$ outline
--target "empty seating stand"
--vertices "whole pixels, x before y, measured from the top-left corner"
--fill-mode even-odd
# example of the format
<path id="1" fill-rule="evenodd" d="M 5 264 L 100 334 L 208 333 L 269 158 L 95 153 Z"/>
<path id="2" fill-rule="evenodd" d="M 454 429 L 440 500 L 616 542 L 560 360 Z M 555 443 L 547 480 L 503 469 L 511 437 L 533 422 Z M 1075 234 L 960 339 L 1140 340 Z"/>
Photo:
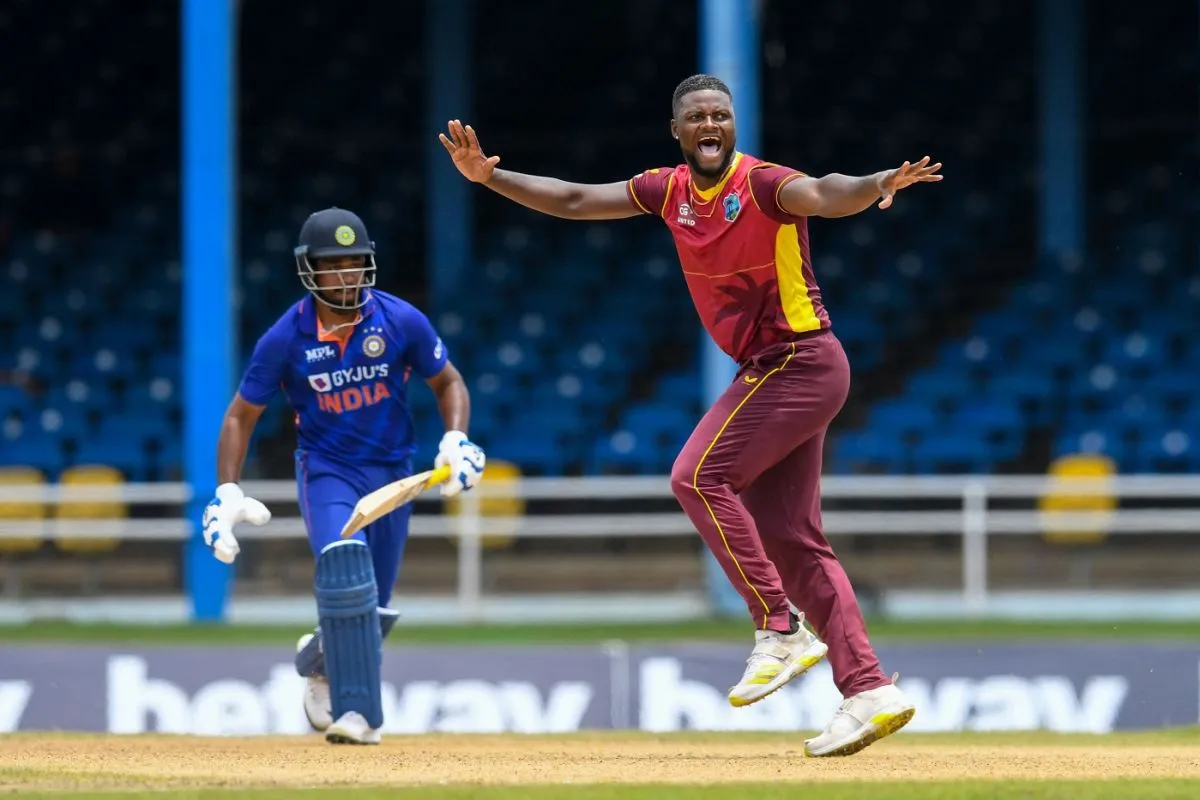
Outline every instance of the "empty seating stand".
<path id="1" fill-rule="evenodd" d="M 1036 151 L 1034 26 L 1027 5 L 984 1 L 931 10 L 922 0 L 880 5 L 767 3 L 763 42 L 763 156 L 813 173 L 873 171 L 928 152 L 946 163 L 947 182 L 902 196 L 891 210 L 810 223 L 814 269 L 859 384 L 889 374 L 888 388 L 848 414 L 828 444 L 830 471 L 973 472 L 1043 467 L 1055 456 L 1079 452 L 1109 455 L 1121 471 L 1200 470 L 1199 350 L 1189 344 L 1200 312 L 1200 250 L 1195 235 L 1200 198 L 1177 166 L 1197 163 L 1196 136 L 1168 130 L 1145 143 L 1151 167 L 1124 173 L 1126 158 L 1109 160 L 1091 177 L 1093 248 L 1085 258 L 1035 263 L 995 287 L 994 300 L 944 340 L 936 323 L 959 312 L 980 254 L 1029 242 L 1026 215 L 1036 178 L 994 154 Z M 15 59 L 37 64 L 64 52 L 94 68 L 40 71 L 36 84 L 14 84 L 0 99 L 0 118 L 23 157 L 5 165 L 0 273 L 10 289 L 0 299 L 0 374 L 26 379 L 0 382 L 0 465 L 30 467 L 51 481 L 80 466 L 103 464 L 130 481 L 174 479 L 180 468 L 178 84 L 174 5 L 138 0 L 118 18 L 102 0 L 77 0 L 59 25 L 39 25 L 43 4 L 13 1 L 0 12 L 0 32 Z M 451 305 L 428 309 L 473 390 L 473 433 L 493 456 L 532 474 L 664 472 L 704 408 L 696 348 L 701 336 L 666 230 L 654 219 L 578 224 L 540 216 L 479 191 L 471 282 Z M 240 331 L 243 361 L 255 339 L 299 293 L 290 249 L 299 224 L 311 209 L 333 204 L 361 209 L 381 249 L 381 284 L 426 307 L 422 287 L 425 154 L 434 132 L 422 123 L 425 54 L 419 38 L 397 51 L 394 12 L 383 4 L 338 17 L 338 46 L 317 66 L 302 59 L 247 59 L 240 80 Z M 533 3 L 505 6 L 505 47 L 478 54 L 472 122 L 508 167 L 576 180 L 611 181 L 679 160 L 666 129 L 669 93 L 697 60 L 694 6 L 659 0 L 575 7 L 573 23 L 596 33 L 583 39 L 557 36 L 562 21 Z M 1102 8 L 1089 17 L 1089 45 L 1121 51 L 1088 80 L 1110 100 L 1097 114 L 1136 114 L 1194 102 L 1194 27 L 1174 26 L 1168 12 L 1148 9 L 1135 20 Z M 242 47 L 253 47 L 262 30 L 281 41 L 311 41 L 325 29 L 327 15 L 317 0 L 258 0 L 241 6 Z M 263 419 L 255 442 L 256 474 L 287 477 L 291 417 L 277 400 Z M 430 391 L 414 380 L 410 392 L 424 460 L 432 460 L 441 427 Z M 1109 93 L 1115 64 L 1136 64 L 1153 74 L 1141 93 Z M 338 112 L 313 123 L 311 97 L 338 97 Z M 867 60 L 858 45 L 871 26 L 889 31 Z M 538 92 L 511 91 L 537 75 Z M 993 70 L 997 48 L 1004 48 L 1006 70 Z"/>

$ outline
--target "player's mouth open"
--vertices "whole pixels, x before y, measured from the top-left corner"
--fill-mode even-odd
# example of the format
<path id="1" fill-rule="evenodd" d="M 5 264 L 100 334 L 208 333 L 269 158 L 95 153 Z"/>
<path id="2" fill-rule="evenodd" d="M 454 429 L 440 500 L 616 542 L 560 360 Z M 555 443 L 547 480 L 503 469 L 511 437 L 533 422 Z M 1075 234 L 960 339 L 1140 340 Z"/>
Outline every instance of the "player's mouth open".
<path id="1" fill-rule="evenodd" d="M 708 156 L 715 156 L 721 153 L 722 147 L 720 139 L 716 137 L 701 137 L 698 142 L 698 150 L 701 155 Z"/>

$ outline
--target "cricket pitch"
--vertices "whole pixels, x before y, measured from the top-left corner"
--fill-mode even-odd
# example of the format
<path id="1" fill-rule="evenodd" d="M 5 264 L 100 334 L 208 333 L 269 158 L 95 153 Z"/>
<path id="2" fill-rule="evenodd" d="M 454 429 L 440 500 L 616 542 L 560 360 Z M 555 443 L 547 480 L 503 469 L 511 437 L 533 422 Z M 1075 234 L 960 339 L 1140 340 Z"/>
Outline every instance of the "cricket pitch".
<path id="1" fill-rule="evenodd" d="M 723 784 L 745 782 L 883 781 L 896 782 L 1130 779 L 1200 780 L 1200 753 L 1194 735 L 1167 738 L 1113 737 L 1055 737 L 1048 735 L 898 735 L 847 759 L 805 759 L 800 736 L 749 734 L 663 734 L 598 733 L 560 736 L 466 735 L 388 736 L 380 747 L 333 747 L 317 736 L 291 737 L 211 738 L 158 735 L 118 736 L 71 734 L 22 734 L 9 736 L 0 750 L 0 791 L 62 793 L 140 789 L 292 789 L 346 786 L 464 786 L 618 784 Z"/>

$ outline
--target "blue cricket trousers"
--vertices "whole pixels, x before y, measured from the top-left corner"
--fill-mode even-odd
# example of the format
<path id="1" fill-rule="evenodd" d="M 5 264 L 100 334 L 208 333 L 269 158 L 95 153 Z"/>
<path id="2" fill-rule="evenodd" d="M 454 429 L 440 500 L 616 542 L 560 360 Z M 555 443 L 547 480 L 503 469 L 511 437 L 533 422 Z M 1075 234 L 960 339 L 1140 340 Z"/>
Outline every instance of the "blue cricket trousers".
<path id="1" fill-rule="evenodd" d="M 412 475 L 411 462 L 386 466 L 368 466 L 347 464 L 310 451 L 298 449 L 294 457 L 300 509 L 306 525 L 310 544 L 314 557 L 327 545 L 340 539 L 340 532 L 360 498 L 386 484 Z M 381 607 L 387 607 L 399 573 L 407 537 L 412 508 L 411 504 L 398 509 L 369 525 L 353 537 L 366 542 L 371 553 Z"/>

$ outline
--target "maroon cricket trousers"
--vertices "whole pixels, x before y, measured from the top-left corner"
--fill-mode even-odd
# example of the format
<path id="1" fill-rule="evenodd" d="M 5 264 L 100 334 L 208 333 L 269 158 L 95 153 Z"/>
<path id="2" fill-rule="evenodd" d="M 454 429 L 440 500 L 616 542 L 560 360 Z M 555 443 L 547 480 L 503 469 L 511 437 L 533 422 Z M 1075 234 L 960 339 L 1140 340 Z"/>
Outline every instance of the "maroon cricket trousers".
<path id="1" fill-rule="evenodd" d="M 847 575 L 823 533 L 820 503 L 820 479 L 826 429 L 844 404 L 849 390 L 850 370 L 844 350 L 833 333 L 825 330 L 764 350 L 742 366 L 732 384 L 700 421 L 674 464 L 670 481 L 676 497 L 735 587 L 743 597 L 759 629 L 790 630 L 789 599 L 806 617 L 829 648 L 828 656 L 838 690 L 846 697 L 889 683 L 868 640 L 865 623 Z"/>

